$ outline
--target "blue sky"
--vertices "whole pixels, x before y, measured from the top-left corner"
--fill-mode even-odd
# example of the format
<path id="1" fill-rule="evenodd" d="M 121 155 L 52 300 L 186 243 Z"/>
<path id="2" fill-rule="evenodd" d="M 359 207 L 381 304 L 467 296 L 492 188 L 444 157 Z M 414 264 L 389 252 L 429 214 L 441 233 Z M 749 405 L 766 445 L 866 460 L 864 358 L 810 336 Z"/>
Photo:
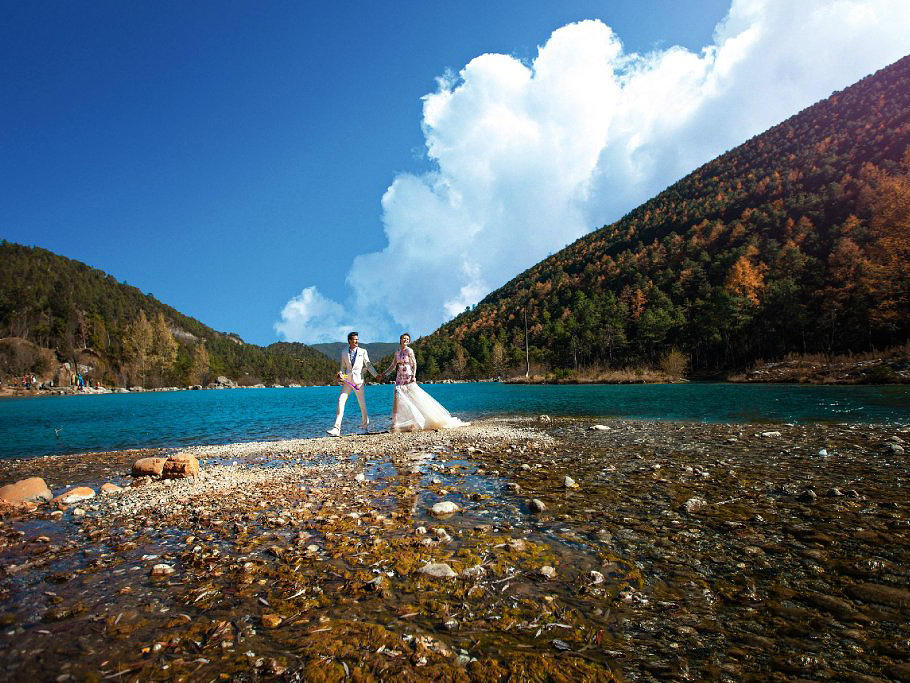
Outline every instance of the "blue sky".
<path id="1" fill-rule="evenodd" d="M 739 87 L 702 49 L 718 42 L 715 27 L 729 13 L 729 1 L 667 2 L 125 3 L 5 2 L 0 38 L 0 238 L 45 248 L 100 268 L 214 327 L 263 345 L 282 337 L 313 341 L 334 338 L 341 328 L 359 326 L 365 338 L 394 337 L 402 325 L 424 334 L 456 310 L 582 233 L 610 220 L 719 151 L 731 147 L 807 104 L 900 56 L 907 41 L 887 28 L 902 3 L 853 1 L 852 6 L 873 5 L 877 15 L 846 22 L 853 32 L 836 37 L 859 44 L 881 28 L 880 47 L 852 57 L 852 68 L 819 64 L 824 72 L 783 84 L 779 107 L 723 120 L 722 133 L 705 142 L 706 118 L 698 114 L 715 105 L 718 81 L 729 110 Z M 566 190 L 573 199 L 548 207 L 549 225 L 523 224 L 525 250 L 506 254 L 516 229 L 489 218 L 441 211 L 419 197 L 428 191 L 438 205 L 442 185 L 470 198 L 478 172 L 462 162 L 477 155 L 467 141 L 478 128 L 477 112 L 509 110 L 512 76 L 524 83 L 522 68 L 537 77 L 538 47 L 552 43 L 550 63 L 560 83 L 608 61 L 619 91 L 633 81 L 628 69 L 667 77 L 657 89 L 675 91 L 697 76 L 700 85 L 681 107 L 692 115 L 672 124 L 654 120 L 648 129 L 647 162 L 660 172 L 640 166 L 620 172 L 625 160 L 613 157 L 609 140 L 620 139 L 618 122 L 608 131 L 579 122 L 586 137 L 559 142 L 559 147 L 596 148 L 594 164 L 570 156 L 560 174 L 572 178 L 581 164 L 588 174 Z M 493 165 L 497 184 L 482 186 L 489 205 L 509 210 L 517 188 L 538 191 L 520 158 L 506 155 Z M 742 42 L 750 21 L 773 27 L 775 0 L 761 0 L 758 18 L 748 3 L 726 23 L 726 35 Z M 435 239 L 471 224 L 475 241 L 451 245 Z M 477 83 L 496 84 L 497 93 L 471 108 Z M 434 245 L 435 261 L 409 257 L 420 244 Z M 449 282 L 420 284 L 427 272 L 441 280 L 451 266 Z M 547 106 L 519 116 L 552 131 L 536 118 Z M 595 78 L 578 92 L 613 86 Z M 560 33 L 556 30 L 583 19 L 600 20 Z M 495 262 L 465 256 L 480 251 L 497 254 Z M 642 100 L 666 108 L 655 93 L 643 93 Z M 596 201 L 612 188 L 622 201 Z M 587 45 L 595 65 L 574 54 Z M 623 176 L 625 184 L 604 186 L 603 179 Z M 589 103 L 611 109 L 620 99 Z M 662 158 L 672 139 L 672 160 Z M 492 60 L 488 52 L 515 58 Z M 454 206 L 451 193 L 441 205 Z"/>

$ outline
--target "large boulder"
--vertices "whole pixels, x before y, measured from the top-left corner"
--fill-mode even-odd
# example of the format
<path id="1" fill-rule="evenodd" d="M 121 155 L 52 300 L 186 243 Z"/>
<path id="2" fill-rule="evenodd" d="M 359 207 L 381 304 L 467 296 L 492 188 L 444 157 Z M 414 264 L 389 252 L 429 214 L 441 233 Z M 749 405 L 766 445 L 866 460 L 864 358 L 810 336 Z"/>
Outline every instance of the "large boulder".
<path id="1" fill-rule="evenodd" d="M 53 498 L 51 502 L 57 504 L 68 505 L 90 499 L 95 497 L 95 491 L 89 487 L 81 486 L 72 488 Z"/>
<path id="2" fill-rule="evenodd" d="M 30 477 L 2 487 L 0 487 L 0 500 L 16 504 L 28 501 L 50 501 L 53 495 L 43 479 L 39 477 Z"/>
<path id="3" fill-rule="evenodd" d="M 168 458 L 161 457 L 147 457 L 137 460 L 132 467 L 132 475 L 137 477 L 146 476 L 162 476 L 164 465 Z"/>
<path id="4" fill-rule="evenodd" d="M 167 478 L 177 478 L 194 477 L 199 474 L 199 463 L 196 457 L 190 454 L 180 453 L 168 457 L 163 467 L 162 477 Z"/>

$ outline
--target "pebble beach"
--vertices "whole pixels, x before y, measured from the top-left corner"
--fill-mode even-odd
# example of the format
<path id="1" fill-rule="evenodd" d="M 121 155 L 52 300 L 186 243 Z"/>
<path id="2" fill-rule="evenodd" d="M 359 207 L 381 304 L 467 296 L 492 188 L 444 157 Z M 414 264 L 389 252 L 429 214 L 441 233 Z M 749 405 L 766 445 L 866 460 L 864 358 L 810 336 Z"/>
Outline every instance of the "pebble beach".
<path id="1" fill-rule="evenodd" d="M 0 461 L 0 485 L 40 476 L 54 493 L 88 486 L 92 497 L 4 508 L 0 531 L 0 659 L 6 680 L 455 680 L 506 681 L 807 680 L 910 681 L 910 505 L 907 494 L 907 427 L 861 424 L 717 424 L 543 417 L 534 419 L 490 419 L 445 432 L 364 435 L 198 447 L 179 450 L 199 462 L 199 474 L 177 479 L 130 475 L 136 459 L 177 455 L 174 450 L 126 451 Z"/>

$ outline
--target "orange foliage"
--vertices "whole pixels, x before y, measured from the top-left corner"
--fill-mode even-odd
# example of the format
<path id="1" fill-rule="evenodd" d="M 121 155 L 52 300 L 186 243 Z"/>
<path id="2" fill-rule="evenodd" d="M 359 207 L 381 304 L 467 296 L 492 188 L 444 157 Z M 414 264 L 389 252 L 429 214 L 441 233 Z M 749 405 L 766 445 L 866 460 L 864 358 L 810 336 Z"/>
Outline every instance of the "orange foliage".
<path id="1" fill-rule="evenodd" d="M 864 184 L 861 190 L 861 199 L 871 212 L 868 224 L 871 241 L 866 250 L 868 258 L 863 279 L 866 286 L 877 302 L 875 308 L 870 314 L 873 319 L 885 323 L 898 322 L 910 313 L 910 221 L 910 147 L 904 154 L 903 172 L 891 176 L 869 163 L 864 166 L 861 173 Z"/>
<path id="2" fill-rule="evenodd" d="M 756 306 L 760 304 L 760 294 L 764 286 L 764 275 L 767 269 L 766 265 L 762 263 L 755 264 L 752 259 L 758 255 L 758 249 L 754 246 L 750 246 L 747 250 L 734 264 L 728 274 L 725 284 L 726 289 L 736 295 L 747 299 Z"/>

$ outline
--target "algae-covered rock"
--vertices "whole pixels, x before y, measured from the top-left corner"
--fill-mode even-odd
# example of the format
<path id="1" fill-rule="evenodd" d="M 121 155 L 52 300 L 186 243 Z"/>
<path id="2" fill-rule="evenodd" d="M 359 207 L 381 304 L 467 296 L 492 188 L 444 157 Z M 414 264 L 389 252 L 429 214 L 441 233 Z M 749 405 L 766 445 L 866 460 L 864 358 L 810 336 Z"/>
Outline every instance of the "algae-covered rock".
<path id="1" fill-rule="evenodd" d="M 448 564 L 442 563 L 429 563 L 417 570 L 421 573 L 438 578 L 453 578 L 459 576 Z"/>

